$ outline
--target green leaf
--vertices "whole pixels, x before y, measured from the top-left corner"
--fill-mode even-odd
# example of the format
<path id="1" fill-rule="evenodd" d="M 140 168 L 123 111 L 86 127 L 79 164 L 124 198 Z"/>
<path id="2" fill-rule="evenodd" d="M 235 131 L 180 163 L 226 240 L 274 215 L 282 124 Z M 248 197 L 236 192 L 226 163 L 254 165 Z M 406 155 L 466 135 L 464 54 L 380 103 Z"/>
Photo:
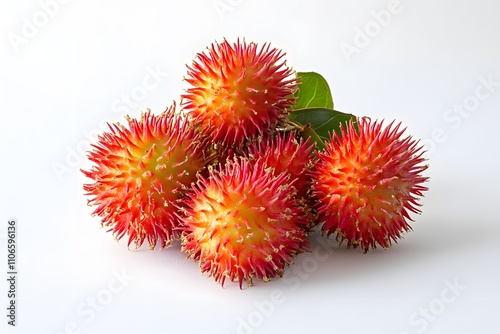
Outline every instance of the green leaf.
<path id="1" fill-rule="evenodd" d="M 341 136 L 340 127 L 343 125 L 344 129 L 351 119 L 356 127 L 356 117 L 353 115 L 340 112 L 332 109 L 322 108 L 309 108 L 307 109 L 295 110 L 288 114 L 288 119 L 294 123 L 298 123 L 304 126 L 310 126 L 321 140 L 325 141 L 329 141 L 329 134 L 334 132 L 338 135 Z"/>
<path id="2" fill-rule="evenodd" d="M 311 143 L 316 142 L 315 150 L 323 150 L 326 146 L 324 142 L 319 136 L 312 128 L 310 125 L 306 125 L 302 130 L 300 133 L 303 139 L 307 141 L 307 138 L 311 138 Z"/>
<path id="3" fill-rule="evenodd" d="M 298 90 L 295 94 L 296 100 L 293 110 L 308 108 L 324 108 L 333 109 L 334 105 L 331 92 L 327 82 L 320 74 L 313 72 L 298 72 L 297 74 L 299 82 Z"/>

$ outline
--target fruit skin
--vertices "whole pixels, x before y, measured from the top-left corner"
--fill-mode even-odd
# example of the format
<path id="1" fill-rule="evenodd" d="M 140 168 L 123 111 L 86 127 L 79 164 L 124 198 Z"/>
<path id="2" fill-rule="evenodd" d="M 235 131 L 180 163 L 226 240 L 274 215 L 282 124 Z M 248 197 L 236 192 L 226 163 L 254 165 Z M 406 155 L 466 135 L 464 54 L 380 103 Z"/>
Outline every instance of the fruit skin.
<path id="1" fill-rule="evenodd" d="M 263 159 L 266 166 L 272 166 L 276 175 L 285 172 L 290 173 L 292 179 L 297 179 L 293 186 L 297 189 L 297 194 L 299 198 L 305 198 L 311 185 L 311 179 L 308 173 L 314 164 L 314 157 L 311 156 L 311 152 L 314 147 L 309 137 L 305 142 L 303 139 L 297 140 L 294 133 L 277 132 L 276 135 L 268 135 L 261 140 L 256 142 L 249 146 L 246 153 L 247 157 L 253 160 Z"/>
<path id="2" fill-rule="evenodd" d="M 221 43 L 212 44 L 207 53 L 199 53 L 192 65 L 188 67 L 188 77 L 184 79 L 191 85 L 182 96 L 182 105 L 184 109 L 197 124 L 216 142 L 221 142 L 225 145 L 240 145 L 247 139 L 260 135 L 274 127 L 277 122 L 283 119 L 295 101 L 293 94 L 297 89 L 298 85 L 296 75 L 282 60 L 285 54 L 266 43 L 261 47 L 254 43 L 242 42 L 238 39 L 232 46 L 226 39 Z"/>
<path id="3" fill-rule="evenodd" d="M 291 132 L 283 132 L 279 131 L 275 135 L 269 134 L 248 146 L 244 154 L 252 161 L 262 159 L 266 165 L 273 168 L 275 175 L 282 173 L 289 173 L 292 180 L 296 179 L 292 186 L 296 188 L 296 193 L 294 197 L 298 205 L 304 212 L 304 218 L 308 223 L 308 230 L 310 230 L 316 225 L 316 216 L 311 209 L 311 202 L 309 199 L 309 193 L 312 183 L 309 173 L 315 164 L 316 158 L 311 152 L 315 145 L 309 138 L 305 141 L 301 138 L 297 140 L 296 135 Z"/>
<path id="4" fill-rule="evenodd" d="M 429 166 L 421 164 L 425 161 L 423 146 L 410 136 L 402 137 L 405 129 L 400 130 L 401 122 L 395 125 L 393 120 L 385 129 L 382 122 L 372 121 L 361 117 L 357 122 L 358 131 L 351 121 L 345 129 L 341 127 L 341 134 L 330 136 L 330 141 L 326 143 L 325 151 L 317 152 L 319 161 L 311 174 L 313 180 L 313 197 L 317 202 L 317 209 L 322 227 L 322 231 L 328 235 L 336 234 L 339 242 L 346 241 L 348 246 L 361 247 L 364 252 L 379 245 L 383 248 L 387 248 L 400 237 L 402 233 L 411 230 L 407 220 L 413 221 L 408 212 L 420 213 L 418 199 L 428 188 L 421 185 L 429 179 L 421 174 Z"/>
<path id="5" fill-rule="evenodd" d="M 229 161 L 224 165 L 210 171 L 208 178 L 201 177 L 188 199 L 188 209 L 184 210 L 182 242 L 182 250 L 187 253 L 188 257 L 200 262 L 201 270 L 223 285 L 226 279 L 239 282 L 240 289 L 245 279 L 250 287 L 254 277 L 267 281 L 274 276 L 282 276 L 285 266 L 291 264 L 292 259 L 299 253 L 308 250 L 309 243 L 303 228 L 304 221 L 299 218 L 301 214 L 293 199 L 293 189 L 287 173 L 282 173 L 277 176 L 260 160 L 252 164 L 245 158 Z"/>
<path id="6" fill-rule="evenodd" d="M 177 213 L 182 201 L 192 182 L 196 181 L 198 173 L 204 170 L 207 159 L 205 152 L 206 144 L 187 122 L 175 114 L 175 104 L 160 115 L 155 116 L 148 110 L 139 120 L 127 118 L 128 128 L 118 124 L 109 125 L 110 131 L 98 137 L 98 142 L 94 146 L 87 158 L 95 164 L 90 171 L 81 171 L 94 182 L 83 186 L 87 196 L 92 196 L 87 204 L 97 206 L 93 214 L 101 217 L 102 225 L 108 227 L 117 240 L 128 234 L 128 247 L 133 241 L 139 248 L 146 239 L 151 250 L 159 243 L 161 248 L 167 246 L 179 233 L 176 229 L 180 223 Z"/>

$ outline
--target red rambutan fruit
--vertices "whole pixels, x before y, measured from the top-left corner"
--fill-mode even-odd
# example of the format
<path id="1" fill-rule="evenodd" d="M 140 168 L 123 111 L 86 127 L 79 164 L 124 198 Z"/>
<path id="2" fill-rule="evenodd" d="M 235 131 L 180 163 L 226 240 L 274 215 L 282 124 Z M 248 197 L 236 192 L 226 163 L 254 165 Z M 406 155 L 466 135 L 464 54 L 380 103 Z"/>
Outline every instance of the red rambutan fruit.
<path id="1" fill-rule="evenodd" d="M 295 74 L 282 60 L 285 54 L 266 43 L 261 47 L 254 43 L 242 42 L 238 41 L 232 45 L 226 40 L 219 44 L 213 44 L 206 54 L 200 52 L 190 68 L 188 65 L 188 75 L 185 79 L 191 86 L 182 97 L 182 106 L 190 115 L 193 120 L 216 142 L 222 142 L 227 145 L 239 145 L 247 139 L 262 134 L 273 126 L 285 116 L 295 101 L 293 95 L 298 85 Z"/>
<path id="2" fill-rule="evenodd" d="M 312 182 L 309 173 L 314 164 L 316 157 L 310 153 L 314 147 L 309 138 L 304 141 L 301 137 L 298 141 L 295 134 L 290 132 L 277 132 L 275 136 L 269 134 L 260 140 L 253 143 L 246 148 L 245 155 L 249 158 L 251 162 L 262 159 L 265 165 L 273 169 L 275 175 L 282 173 L 286 173 L 290 174 L 290 179 L 295 181 L 293 184 L 296 190 L 294 197 L 297 204 L 304 213 L 304 220 L 308 221 L 307 230 L 311 230 L 316 224 L 316 216 L 313 211 L 309 195 Z"/>
<path id="3" fill-rule="evenodd" d="M 265 165 L 273 168 L 276 175 L 285 172 L 290 173 L 292 181 L 295 178 L 294 186 L 297 190 L 297 197 L 302 198 L 306 197 L 311 184 L 311 179 L 309 173 L 313 165 L 314 156 L 311 156 L 311 152 L 314 146 L 310 141 L 310 137 L 305 141 L 301 139 L 297 140 L 294 134 L 290 133 L 277 132 L 275 136 L 269 135 L 265 136 L 262 140 L 256 142 L 248 146 L 246 152 L 246 156 L 251 160 L 263 159 Z"/>
<path id="4" fill-rule="evenodd" d="M 83 186 L 87 196 L 92 196 L 87 204 L 97 206 L 93 214 L 101 217 L 102 225 L 110 228 L 117 240 L 128 234 L 128 246 L 133 240 L 139 248 L 146 238 L 151 250 L 159 243 L 161 248 L 167 246 L 179 233 L 176 229 L 180 222 L 177 212 L 182 200 L 192 183 L 197 180 L 197 174 L 203 170 L 207 161 L 205 155 L 206 141 L 200 140 L 200 136 L 186 121 L 175 114 L 175 104 L 160 115 L 156 116 L 149 111 L 143 114 L 140 120 L 128 118 L 128 129 L 119 124 L 109 125 L 111 131 L 98 137 L 98 143 L 93 145 L 93 149 L 87 157 L 95 164 L 90 171 L 81 171 L 95 182 Z"/>
<path id="5" fill-rule="evenodd" d="M 223 285 L 226 279 L 239 282 L 240 289 L 244 280 L 251 286 L 253 277 L 267 281 L 277 275 L 282 276 L 285 266 L 291 264 L 292 259 L 298 254 L 308 249 L 308 240 L 302 226 L 304 222 L 299 219 L 301 213 L 292 199 L 294 190 L 290 185 L 289 175 L 282 173 L 276 176 L 259 160 L 254 165 L 244 158 L 230 161 L 216 169 L 211 170 L 207 179 L 201 177 L 193 192 L 189 194 L 188 207 L 185 211 L 182 239 L 182 250 L 188 253 L 188 257 L 200 262 L 201 272 L 207 272 Z"/>
<path id="6" fill-rule="evenodd" d="M 383 248 L 387 248 L 400 237 L 403 232 L 411 230 L 407 220 L 413 221 L 408 212 L 420 213 L 418 199 L 428 188 L 421 185 L 429 179 L 421 174 L 428 166 L 421 163 L 425 161 L 423 146 L 410 136 L 402 137 L 405 129 L 401 130 L 401 123 L 394 125 L 394 121 L 384 128 L 382 122 L 372 122 L 368 119 L 360 118 L 357 122 L 357 130 L 351 121 L 345 129 L 341 127 L 341 135 L 331 135 L 324 151 L 317 152 L 319 160 L 311 174 L 313 181 L 313 197 L 317 202 L 317 209 L 323 232 L 329 235 L 336 234 L 338 242 L 348 241 L 346 245 L 355 247 L 360 246 L 364 252 L 379 245 Z"/>

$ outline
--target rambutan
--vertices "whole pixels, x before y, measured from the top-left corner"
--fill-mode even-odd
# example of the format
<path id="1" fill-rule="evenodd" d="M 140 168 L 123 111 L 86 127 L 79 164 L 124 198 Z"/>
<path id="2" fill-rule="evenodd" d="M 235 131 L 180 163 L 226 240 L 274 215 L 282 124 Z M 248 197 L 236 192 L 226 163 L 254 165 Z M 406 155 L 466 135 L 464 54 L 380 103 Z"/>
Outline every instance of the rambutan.
<path id="1" fill-rule="evenodd" d="M 295 74 L 282 60 L 285 54 L 276 48 L 272 48 L 267 43 L 260 47 L 255 43 L 237 42 L 232 45 L 226 40 L 219 44 L 212 44 L 207 53 L 199 53 L 190 68 L 188 65 L 188 75 L 185 79 L 191 86 L 182 97 L 182 105 L 194 121 L 216 142 L 222 142 L 227 145 L 239 145 L 247 139 L 262 134 L 273 127 L 278 121 L 282 120 L 294 103 L 295 99 L 293 95 L 298 85 Z"/>
<path id="2" fill-rule="evenodd" d="M 303 219 L 307 221 L 307 230 L 311 230 L 317 222 L 315 213 L 313 212 L 309 194 L 312 182 L 309 173 L 314 164 L 316 157 L 310 153 L 314 147 L 309 138 L 306 141 L 301 138 L 297 140 L 296 135 L 291 132 L 277 132 L 276 135 L 269 134 L 248 146 L 244 153 L 252 162 L 260 159 L 263 160 L 264 164 L 272 169 L 275 175 L 282 173 L 288 173 L 291 180 L 295 180 L 293 186 L 296 190 L 294 197 L 297 204 L 304 213 Z"/>
<path id="3" fill-rule="evenodd" d="M 205 154 L 207 145 L 186 121 L 175 114 L 175 104 L 160 115 L 155 116 L 148 110 L 139 120 L 127 118 L 128 128 L 118 124 L 109 125 L 110 131 L 98 136 L 98 143 L 93 145 L 93 149 L 88 156 L 89 160 L 95 163 L 91 171 L 81 171 L 95 182 L 83 185 L 87 195 L 91 197 L 87 204 L 97 206 L 93 214 L 101 217 L 102 225 L 108 227 L 118 241 L 127 233 L 129 247 L 132 241 L 140 248 L 146 238 L 151 250 L 159 243 L 162 248 L 168 245 L 179 233 L 176 229 L 180 223 L 178 216 L 178 207 L 182 205 L 182 201 L 192 182 L 197 181 L 197 174 L 204 170 L 207 160 Z"/>
<path id="4" fill-rule="evenodd" d="M 269 134 L 260 140 L 248 146 L 245 153 L 247 157 L 253 160 L 263 159 L 265 165 L 273 168 L 276 175 L 285 172 L 290 174 L 292 180 L 295 179 L 294 186 L 297 190 L 297 194 L 299 198 L 305 198 L 311 184 L 311 179 L 308 173 L 313 165 L 314 156 L 311 156 L 311 152 L 314 146 L 311 142 L 309 137 L 305 142 L 303 139 L 297 140 L 295 134 L 290 132 L 285 133 L 281 132 L 277 132 L 275 136 Z"/>
<path id="5" fill-rule="evenodd" d="M 418 200 L 428 188 L 421 185 L 429 179 L 421 174 L 428 166 L 422 164 L 425 160 L 423 146 L 410 136 L 402 137 L 405 129 L 400 130 L 401 123 L 394 125 L 394 121 L 384 128 L 382 122 L 372 122 L 368 119 L 360 118 L 357 123 L 357 129 L 351 121 L 346 128 L 341 127 L 341 135 L 331 135 L 324 151 L 317 152 L 319 160 L 311 174 L 313 181 L 313 197 L 317 202 L 317 209 L 323 232 L 329 235 L 336 234 L 338 242 L 347 241 L 347 245 L 355 247 L 360 246 L 364 252 L 379 245 L 383 248 L 388 248 L 405 232 L 412 229 L 406 220 L 412 221 L 409 212 L 420 213 Z"/>
<path id="6" fill-rule="evenodd" d="M 223 285 L 226 279 L 239 282 L 240 289 L 244 280 L 251 286 L 253 277 L 267 281 L 273 277 L 282 275 L 285 266 L 290 264 L 295 255 L 308 249 L 308 242 L 302 224 L 306 223 L 300 219 L 301 213 L 294 203 L 293 196 L 294 189 L 290 186 L 291 182 L 287 173 L 276 175 L 260 160 L 252 164 L 245 158 L 229 161 L 224 165 L 210 171 L 208 179 L 201 177 L 193 192 L 189 194 L 184 218 L 182 239 L 182 250 L 188 253 L 188 257 L 200 262 L 201 272 L 207 272 Z"/>

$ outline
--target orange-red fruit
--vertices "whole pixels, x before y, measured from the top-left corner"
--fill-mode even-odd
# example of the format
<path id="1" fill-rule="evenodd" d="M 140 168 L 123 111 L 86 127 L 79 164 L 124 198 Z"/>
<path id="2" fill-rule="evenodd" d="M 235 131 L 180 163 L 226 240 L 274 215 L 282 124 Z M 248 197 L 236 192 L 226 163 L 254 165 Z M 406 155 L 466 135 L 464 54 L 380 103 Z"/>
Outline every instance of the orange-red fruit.
<path id="1" fill-rule="evenodd" d="M 311 152 L 314 146 L 310 141 L 310 137 L 304 142 L 301 138 L 299 142 L 293 133 L 285 133 L 279 132 L 274 136 L 268 135 L 263 139 L 249 146 L 246 155 L 252 160 L 263 159 L 266 165 L 273 168 L 276 175 L 284 172 L 290 174 L 291 180 L 296 179 L 294 186 L 297 190 L 297 198 L 305 198 L 311 185 L 311 179 L 309 173 L 313 164 L 314 157 L 311 157 Z"/>
<path id="2" fill-rule="evenodd" d="M 372 121 L 362 118 L 357 121 L 358 130 L 356 130 L 352 122 L 342 131 L 341 136 L 331 136 L 325 150 L 318 153 L 319 161 L 311 175 L 313 179 L 313 196 L 317 203 L 317 208 L 323 230 L 327 235 L 336 234 L 339 241 L 346 241 L 348 246 L 361 247 L 365 252 L 379 245 L 386 249 L 400 237 L 403 232 L 411 230 L 407 220 L 412 220 L 409 212 L 420 213 L 418 199 L 427 188 L 422 185 L 428 178 L 421 175 L 427 166 L 421 164 L 425 161 L 423 147 L 410 136 L 402 136 L 405 130 L 400 129 L 401 124 L 390 123 L 386 128 L 382 122 Z"/>
<path id="3" fill-rule="evenodd" d="M 283 58 L 285 54 L 266 43 L 261 47 L 254 43 L 238 42 L 231 44 L 225 40 L 219 44 L 212 44 L 207 53 L 199 53 L 190 68 L 188 65 L 188 76 L 185 80 L 191 85 L 183 96 L 183 107 L 191 116 L 194 121 L 216 142 L 222 142 L 227 145 L 239 145 L 246 139 L 263 133 L 272 127 L 287 114 L 288 110 L 294 103 L 293 94 L 296 90 L 298 85 L 294 72 L 284 64 Z"/>
<path id="4" fill-rule="evenodd" d="M 263 139 L 248 146 L 245 153 L 251 161 L 262 159 L 266 166 L 271 167 L 275 174 L 286 173 L 290 174 L 290 180 L 295 180 L 293 186 L 296 190 L 294 197 L 297 204 L 304 213 L 303 219 L 307 222 L 307 231 L 317 224 L 316 216 L 312 209 L 309 194 L 312 182 L 309 173 L 315 161 L 315 156 L 310 154 L 315 144 L 311 144 L 310 139 L 298 141 L 293 133 L 277 132 L 275 136 L 267 135 Z"/>
<path id="5" fill-rule="evenodd" d="M 260 160 L 252 164 L 246 159 L 229 160 L 225 165 L 211 171 L 208 179 L 201 177 L 188 199 L 188 208 L 185 213 L 182 241 L 182 250 L 187 252 L 189 257 L 200 262 L 202 272 L 206 272 L 223 285 L 226 279 L 239 282 L 240 289 L 244 280 L 251 286 L 253 277 L 267 281 L 273 277 L 282 275 L 285 266 L 290 264 L 295 255 L 306 250 L 309 244 L 302 226 L 301 213 L 296 206 L 292 197 L 293 190 L 290 185 L 289 176 L 285 173 L 275 176 Z"/>
<path id="6" fill-rule="evenodd" d="M 175 106 L 173 106 L 157 117 L 148 110 L 139 120 L 128 118 L 128 128 L 118 124 L 109 125 L 111 131 L 98 137 L 98 143 L 94 145 L 88 157 L 95 164 L 90 171 L 81 171 L 88 177 L 92 179 L 93 183 L 85 184 L 84 189 L 91 198 L 88 203 L 97 207 L 93 213 L 101 217 L 103 226 L 107 226 L 117 239 L 121 239 L 124 235 L 128 235 L 128 245 L 134 242 L 138 248 L 147 240 L 152 250 L 159 242 L 161 248 L 167 246 L 179 233 L 176 229 L 180 223 L 178 216 L 178 205 L 182 206 L 182 200 L 190 184 L 196 181 L 198 173 L 205 168 L 205 143 L 199 140 L 199 135 L 182 119 L 175 115 Z"/>

